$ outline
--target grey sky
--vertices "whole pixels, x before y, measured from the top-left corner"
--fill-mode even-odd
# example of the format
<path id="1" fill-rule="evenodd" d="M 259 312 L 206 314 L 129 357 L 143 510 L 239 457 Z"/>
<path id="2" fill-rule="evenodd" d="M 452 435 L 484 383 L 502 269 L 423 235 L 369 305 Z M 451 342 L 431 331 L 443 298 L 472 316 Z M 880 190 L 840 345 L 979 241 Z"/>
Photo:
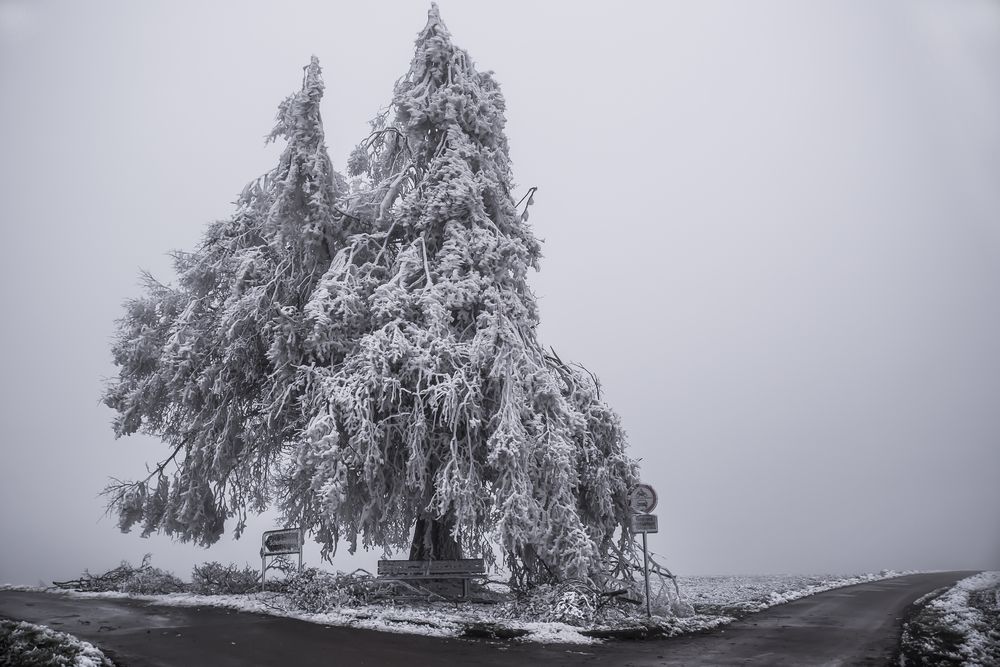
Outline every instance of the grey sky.
<path id="1" fill-rule="evenodd" d="M 609 402 L 620 412 L 646 479 L 659 490 L 661 531 L 650 543 L 677 573 L 842 572 L 888 568 L 1000 568 L 1000 4 L 988 1 L 894 2 L 483 3 L 441 0 L 442 18 L 482 69 L 494 69 L 506 95 L 514 175 L 521 188 L 540 186 L 531 221 L 545 242 L 542 271 L 531 278 L 541 304 L 543 341 L 602 376 Z M 31 583 L 105 568 L 152 550 L 155 562 L 187 576 L 192 563 L 212 559 L 255 562 L 262 518 L 239 543 L 227 537 L 211 551 L 118 533 L 96 496 L 109 475 L 134 476 L 163 453 L 150 438 L 112 439 L 110 411 L 98 404 L 103 378 L 113 373 L 108 347 L 122 300 L 137 293 L 139 267 L 169 279 L 168 250 L 192 248 L 210 220 L 227 216 L 243 184 L 274 166 L 279 148 L 262 145 L 279 102 L 300 85 L 302 66 L 316 53 L 328 82 L 323 114 L 332 158 L 340 167 L 407 67 L 428 2 L 0 2 L 0 200 L 3 229 L 0 406 L 0 581 Z M 373 555 L 335 565 L 373 562 Z"/>

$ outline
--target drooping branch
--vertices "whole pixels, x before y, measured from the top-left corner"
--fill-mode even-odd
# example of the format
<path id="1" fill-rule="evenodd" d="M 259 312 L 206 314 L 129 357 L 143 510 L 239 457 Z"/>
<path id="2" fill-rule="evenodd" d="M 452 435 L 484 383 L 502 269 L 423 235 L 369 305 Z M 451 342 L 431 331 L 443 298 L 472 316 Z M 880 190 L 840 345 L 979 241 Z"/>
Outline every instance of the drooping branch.
<path id="1" fill-rule="evenodd" d="M 111 478 L 111 483 L 107 485 L 100 495 L 105 496 L 113 496 L 106 506 L 105 516 L 117 510 L 128 492 L 140 488 L 145 488 L 154 477 L 165 477 L 165 471 L 168 465 L 176 460 L 177 455 L 189 444 L 190 440 L 186 439 L 176 445 L 169 456 L 157 464 L 153 469 L 144 479 L 128 482 L 115 478 Z"/>

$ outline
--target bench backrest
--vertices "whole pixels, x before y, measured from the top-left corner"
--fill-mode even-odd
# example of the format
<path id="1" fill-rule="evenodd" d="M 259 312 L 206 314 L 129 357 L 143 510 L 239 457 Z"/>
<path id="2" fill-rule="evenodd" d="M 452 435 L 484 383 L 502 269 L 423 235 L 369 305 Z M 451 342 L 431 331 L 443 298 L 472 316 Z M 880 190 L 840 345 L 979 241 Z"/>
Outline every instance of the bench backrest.
<path id="1" fill-rule="evenodd" d="M 378 575 L 383 576 L 420 576 L 454 574 L 485 574 L 485 561 L 481 559 L 436 560 L 378 560 Z"/>

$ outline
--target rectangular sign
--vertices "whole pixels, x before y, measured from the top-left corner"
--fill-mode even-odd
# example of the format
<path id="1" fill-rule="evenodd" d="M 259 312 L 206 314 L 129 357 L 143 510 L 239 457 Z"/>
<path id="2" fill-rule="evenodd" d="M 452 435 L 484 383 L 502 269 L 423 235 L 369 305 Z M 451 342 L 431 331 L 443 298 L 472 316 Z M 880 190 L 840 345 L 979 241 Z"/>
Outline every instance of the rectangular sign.
<path id="1" fill-rule="evenodd" d="M 285 529 L 265 532 L 262 537 L 262 556 L 269 556 L 301 553 L 302 543 L 302 534 L 300 529 Z"/>
<path id="2" fill-rule="evenodd" d="M 435 575 L 474 575 L 486 573 L 484 559 L 461 559 L 457 560 L 378 560 L 378 576 L 427 577 Z"/>
<path id="3" fill-rule="evenodd" d="M 635 533 L 658 533 L 658 519 L 656 515 L 650 514 L 636 514 L 631 516 L 631 530 Z"/>

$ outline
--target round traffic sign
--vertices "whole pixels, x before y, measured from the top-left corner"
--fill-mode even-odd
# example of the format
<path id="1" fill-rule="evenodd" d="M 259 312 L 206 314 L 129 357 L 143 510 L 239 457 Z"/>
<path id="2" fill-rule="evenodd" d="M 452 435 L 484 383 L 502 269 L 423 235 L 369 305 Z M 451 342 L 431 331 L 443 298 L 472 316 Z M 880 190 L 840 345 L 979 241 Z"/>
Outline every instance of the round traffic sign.
<path id="1" fill-rule="evenodd" d="M 629 493 L 629 503 L 632 510 L 638 513 L 648 513 L 655 509 L 657 502 L 657 496 L 652 486 L 645 484 L 638 484 L 631 489 Z"/>

